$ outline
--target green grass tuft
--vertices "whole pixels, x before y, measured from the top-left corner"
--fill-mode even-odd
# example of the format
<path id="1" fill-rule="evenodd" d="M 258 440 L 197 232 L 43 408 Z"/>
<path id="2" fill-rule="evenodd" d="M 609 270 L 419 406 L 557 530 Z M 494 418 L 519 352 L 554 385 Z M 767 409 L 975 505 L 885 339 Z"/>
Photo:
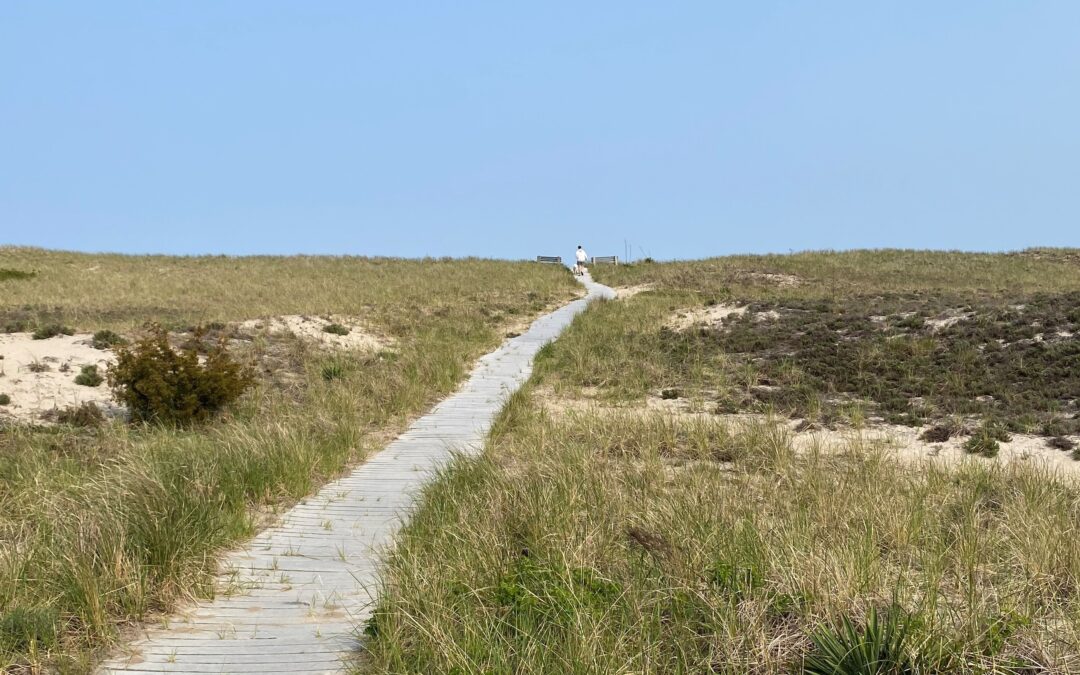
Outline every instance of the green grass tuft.
<path id="1" fill-rule="evenodd" d="M 75 378 L 75 383 L 82 386 L 93 387 L 99 386 L 105 379 L 98 371 L 97 365 L 83 365 L 80 372 Z"/>
<path id="2" fill-rule="evenodd" d="M 862 629 L 856 627 L 849 617 L 843 616 L 838 626 L 824 625 L 809 635 L 814 648 L 804 661 L 804 670 L 805 675 L 906 675 L 921 672 L 943 672 L 940 668 L 924 670 L 917 667 L 910 655 L 909 636 L 909 620 L 900 608 L 892 608 L 881 617 L 875 608 L 871 608 Z"/>

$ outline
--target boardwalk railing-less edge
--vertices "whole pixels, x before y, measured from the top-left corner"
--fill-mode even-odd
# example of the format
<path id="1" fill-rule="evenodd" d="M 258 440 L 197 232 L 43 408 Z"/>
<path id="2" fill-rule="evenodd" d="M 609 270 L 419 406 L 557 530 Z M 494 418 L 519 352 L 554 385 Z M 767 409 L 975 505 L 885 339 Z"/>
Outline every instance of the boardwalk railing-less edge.
<path id="1" fill-rule="evenodd" d="M 288 511 L 280 524 L 265 531 L 226 558 L 220 586 L 245 591 L 220 594 L 215 600 L 189 608 L 163 626 L 151 628 L 102 666 L 102 673 L 336 673 L 344 670 L 343 659 L 359 647 L 354 633 L 373 609 L 377 559 L 407 516 L 422 485 L 457 452 L 478 452 L 493 420 L 509 396 L 529 378 L 535 353 L 560 333 L 591 299 L 614 296 L 612 290 L 584 278 L 588 295 L 536 320 L 528 331 L 481 358 L 463 387 L 409 427 L 407 431 L 347 476 L 325 485 L 319 492 Z"/>

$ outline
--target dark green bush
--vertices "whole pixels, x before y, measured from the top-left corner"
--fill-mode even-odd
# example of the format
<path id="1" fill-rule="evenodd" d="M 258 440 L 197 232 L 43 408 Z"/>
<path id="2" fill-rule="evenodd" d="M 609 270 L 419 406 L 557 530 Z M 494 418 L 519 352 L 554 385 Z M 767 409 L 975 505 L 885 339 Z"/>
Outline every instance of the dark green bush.
<path id="1" fill-rule="evenodd" d="M 101 330 L 94 333 L 91 344 L 94 348 L 103 350 L 122 345 L 127 344 L 126 340 L 116 333 L 110 330 Z"/>
<path id="2" fill-rule="evenodd" d="M 7 394 L 0 394 L 0 405 L 6 405 L 10 404 L 11 400 L 10 396 Z"/>
<path id="3" fill-rule="evenodd" d="M 323 328 L 323 331 L 329 333 L 337 335 L 346 335 L 350 333 L 350 329 L 340 324 L 336 323 L 331 323 Z"/>
<path id="4" fill-rule="evenodd" d="M 46 339 L 54 337 L 58 335 L 72 335 L 74 331 L 70 328 L 59 324 L 48 324 L 38 328 L 31 337 L 36 340 Z"/>
<path id="5" fill-rule="evenodd" d="M 75 377 L 75 383 L 82 386 L 95 387 L 99 386 L 105 379 L 99 373 L 96 365 L 86 365 L 81 368 L 80 374 Z"/>
<path id="6" fill-rule="evenodd" d="M 128 407 L 133 422 L 154 422 L 180 425 L 208 420 L 241 395 L 254 382 L 251 370 L 236 362 L 227 352 L 224 341 L 220 341 L 208 351 L 204 362 L 200 363 L 199 353 L 202 331 L 196 331 L 196 338 L 177 351 L 169 343 L 166 331 L 159 326 L 154 326 L 149 334 L 132 345 L 119 347 L 116 352 L 118 362 L 109 370 L 108 381 L 116 399 Z"/>

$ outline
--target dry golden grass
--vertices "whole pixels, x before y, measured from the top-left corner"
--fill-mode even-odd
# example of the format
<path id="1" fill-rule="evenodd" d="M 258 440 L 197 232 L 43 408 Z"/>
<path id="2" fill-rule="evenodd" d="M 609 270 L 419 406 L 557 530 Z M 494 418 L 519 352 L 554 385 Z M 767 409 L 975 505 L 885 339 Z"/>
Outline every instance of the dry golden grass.
<path id="1" fill-rule="evenodd" d="M 0 267 L 34 271 L 34 277 L 0 279 L 0 324 L 61 322 L 82 330 L 113 329 L 127 334 L 149 320 L 181 328 L 196 323 L 231 322 L 277 314 L 329 314 L 360 317 L 366 325 L 392 338 L 392 349 L 375 352 L 330 351 L 296 337 L 264 335 L 232 347 L 236 357 L 259 366 L 259 383 L 219 420 L 197 427 L 129 426 L 115 420 L 99 428 L 9 426 L 0 428 L 0 670 L 84 672 L 124 625 L 165 612 L 185 597 L 211 594 L 217 553 L 253 533 L 269 514 L 301 498 L 385 442 L 411 418 L 457 386 L 477 356 L 497 346 L 509 329 L 580 293 L 568 271 L 534 264 L 476 260 L 413 261 L 351 258 L 181 258 L 90 255 L 7 248 L 0 250 Z"/>
<path id="2" fill-rule="evenodd" d="M 205 256 L 193 257 L 86 254 L 0 246 L 0 267 L 36 274 L 30 279 L 0 281 L 0 326 L 22 322 L 32 327 L 49 323 L 61 323 L 83 331 L 136 329 L 149 320 L 179 327 L 281 315 L 304 314 L 362 316 L 395 335 L 406 334 L 424 314 L 470 312 L 494 324 L 520 313 L 535 313 L 553 301 L 566 298 L 577 291 L 559 270 L 521 263 L 475 259 L 437 259 L 419 260 L 327 256 L 253 257 Z"/>
<path id="3" fill-rule="evenodd" d="M 759 370 L 724 352 L 713 329 L 674 331 L 664 325 L 680 311 L 720 303 L 813 307 L 822 300 L 857 310 L 880 298 L 1007 307 L 1039 293 L 1069 305 L 1080 288 L 1080 254 L 1067 249 L 1003 255 L 891 251 L 733 257 L 693 262 L 594 268 L 594 277 L 606 284 L 647 289 L 623 300 L 595 304 L 539 356 L 530 388 L 511 399 L 481 458 L 460 460 L 431 488 L 387 561 L 382 602 L 368 628 L 364 672 L 667 673 L 1007 673 L 1080 671 L 1080 547 L 1073 532 L 1080 513 L 1080 492 L 1074 483 L 1031 467 L 971 457 L 958 465 L 900 463 L 857 433 L 844 446 L 796 451 L 787 424 L 712 414 L 724 388 L 760 386 Z M 692 400 L 699 414 L 676 416 L 639 407 L 668 390 Z M 828 665 L 837 652 L 868 657 L 835 667 Z M 558 399 L 598 402 L 590 411 Z M 872 423 L 867 410 L 850 411 L 864 423 Z M 1068 350 L 1045 355 L 1052 363 Z"/>
<path id="4" fill-rule="evenodd" d="M 1080 490 L 1030 467 L 971 460 L 958 467 L 932 464 L 915 467 L 890 461 L 874 444 L 851 442 L 841 451 L 796 453 L 784 424 L 677 418 L 655 413 L 543 413 L 526 393 L 515 397 L 498 425 L 484 457 L 457 462 L 429 491 L 387 563 L 381 604 L 369 626 L 363 672 L 670 673 L 801 673 L 809 657 L 821 655 L 811 638 L 835 633 L 847 618 L 859 631 L 851 647 L 871 643 L 864 626 L 871 611 L 900 617 L 908 636 L 882 653 L 881 669 L 837 669 L 837 673 L 1074 672 L 1080 667 L 1080 545 L 1072 535 L 1080 510 Z"/>

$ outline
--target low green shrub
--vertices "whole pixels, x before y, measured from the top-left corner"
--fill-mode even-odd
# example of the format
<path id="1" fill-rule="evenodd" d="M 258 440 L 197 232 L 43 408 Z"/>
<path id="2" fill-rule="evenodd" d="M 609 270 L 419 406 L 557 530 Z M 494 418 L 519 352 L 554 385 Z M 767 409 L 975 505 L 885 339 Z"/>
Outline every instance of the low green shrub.
<path id="1" fill-rule="evenodd" d="M 80 374 L 75 377 L 75 383 L 82 386 L 93 387 L 97 387 L 103 382 L 105 378 L 101 376 L 96 365 L 83 365 Z"/>
<path id="2" fill-rule="evenodd" d="M 349 334 L 350 330 L 349 328 L 337 323 L 331 323 L 323 328 L 323 331 L 331 334 L 343 336 Z"/>
<path id="3" fill-rule="evenodd" d="M 75 332 L 70 328 L 63 325 L 54 323 L 45 325 L 40 327 L 32 333 L 32 338 L 36 340 L 46 339 L 61 335 L 71 335 Z"/>
<path id="4" fill-rule="evenodd" d="M 10 404 L 11 400 L 10 395 L 6 394 L 0 394 L 0 405 L 6 405 Z"/>
<path id="5" fill-rule="evenodd" d="M 987 421 L 978 429 L 972 435 L 963 445 L 965 451 L 972 454 L 977 454 L 987 457 L 995 457 L 1000 449 L 999 442 L 1008 442 L 1011 438 L 1004 427 L 993 421 Z"/>
<path id="6" fill-rule="evenodd" d="M 132 345 L 119 347 L 116 352 L 117 362 L 108 372 L 108 382 L 117 400 L 128 407 L 133 422 L 152 422 L 181 425 L 208 420 L 241 395 L 255 381 L 251 369 L 236 362 L 228 353 L 223 339 L 209 349 L 204 361 L 200 363 L 199 352 L 202 332 L 197 330 L 195 338 L 178 351 L 170 345 L 166 331 L 159 326 L 154 326 L 148 335 L 138 340 Z"/>
<path id="7" fill-rule="evenodd" d="M 103 350 L 122 345 L 127 344 L 126 340 L 116 333 L 110 330 L 101 330 L 93 334 L 92 343 L 93 348 Z"/>
<path id="8" fill-rule="evenodd" d="M 85 402 L 78 406 L 73 406 L 57 411 L 55 415 L 56 422 L 72 426 L 81 427 L 95 427 L 99 426 L 105 422 L 105 416 L 97 405 L 91 402 Z"/>

